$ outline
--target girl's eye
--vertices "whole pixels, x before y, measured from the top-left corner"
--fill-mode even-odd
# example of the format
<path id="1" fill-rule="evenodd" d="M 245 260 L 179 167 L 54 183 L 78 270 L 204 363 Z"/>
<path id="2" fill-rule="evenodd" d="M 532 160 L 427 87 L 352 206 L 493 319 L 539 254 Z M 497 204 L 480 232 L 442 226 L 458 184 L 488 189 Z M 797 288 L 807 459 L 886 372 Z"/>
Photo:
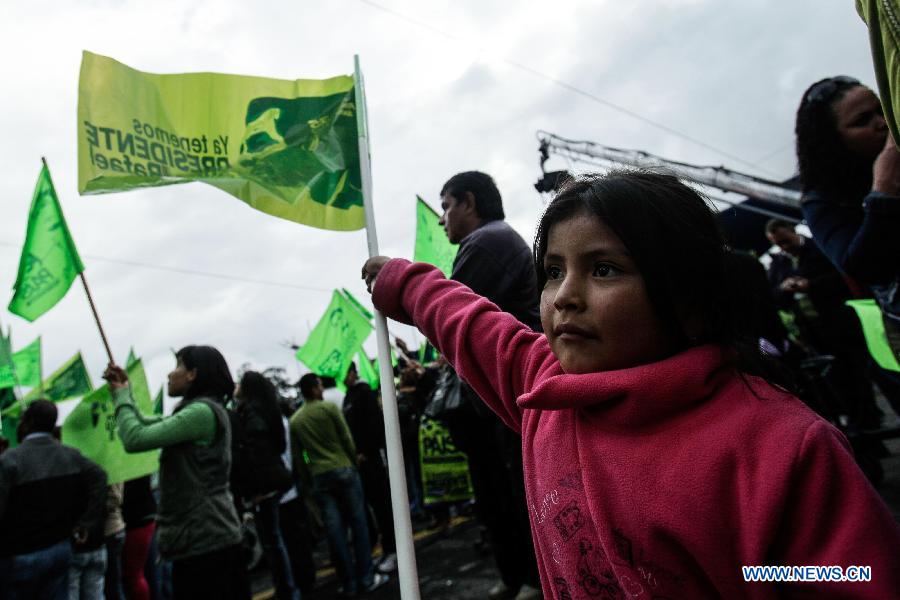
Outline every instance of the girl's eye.
<path id="1" fill-rule="evenodd" d="M 595 277 L 599 277 L 603 278 L 618 274 L 622 271 L 613 266 L 605 263 L 599 263 L 595 265 L 594 270 L 592 274 Z"/>
<path id="2" fill-rule="evenodd" d="M 554 280 L 558 279 L 562 276 L 562 272 L 559 267 L 554 265 L 549 266 L 545 267 L 545 273 L 548 280 Z"/>

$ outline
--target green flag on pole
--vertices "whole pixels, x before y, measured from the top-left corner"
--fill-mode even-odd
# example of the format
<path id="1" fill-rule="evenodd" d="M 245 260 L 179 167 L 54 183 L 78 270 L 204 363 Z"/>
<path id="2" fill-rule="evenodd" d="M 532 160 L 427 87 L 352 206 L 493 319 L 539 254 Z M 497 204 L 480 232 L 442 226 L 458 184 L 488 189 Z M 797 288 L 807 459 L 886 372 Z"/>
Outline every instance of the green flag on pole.
<path id="1" fill-rule="evenodd" d="M 104 385 L 83 398 L 79 404 L 66 419 L 62 427 L 62 440 L 64 444 L 76 448 L 87 458 L 99 464 L 107 473 L 110 484 L 126 481 L 155 472 L 159 466 L 159 450 L 137 453 L 126 453 L 119 436 L 116 423 L 114 402 L 108 386 Z M 138 360 L 127 369 L 133 400 L 142 414 L 149 415 L 153 407 L 142 362 Z"/>
<path id="2" fill-rule="evenodd" d="M 16 352 L 12 356 L 15 372 L 15 377 L 19 385 L 27 387 L 36 387 L 40 386 L 42 373 L 41 368 L 41 337 L 39 336 L 32 343 Z"/>
<path id="3" fill-rule="evenodd" d="M 60 367 L 43 382 L 40 387 L 33 389 L 23 398 L 22 403 L 26 404 L 33 399 L 44 398 L 56 402 L 85 395 L 93 390 L 93 385 L 80 352 L 77 352 L 73 357 Z"/>
<path id="4" fill-rule="evenodd" d="M 414 254 L 413 260 L 417 262 L 425 262 L 437 266 L 448 278 L 451 273 L 458 246 L 451 244 L 439 222 L 440 217 L 422 198 L 417 196 L 416 209 L 416 223 L 417 223 Z"/>
<path id="5" fill-rule="evenodd" d="M 32 322 L 50 309 L 66 294 L 75 278 L 84 268 L 63 216 L 47 167 L 44 165 L 41 170 L 30 208 L 25 241 L 14 286 L 15 293 L 8 307 L 10 311 Z"/>
<path id="6" fill-rule="evenodd" d="M 198 181 L 212 185 L 269 214 L 314 227 L 335 230 L 357 230 L 365 227 L 353 76 L 340 76 L 322 80 L 282 80 L 212 73 L 154 74 L 138 71 L 106 57 L 84 51 L 79 82 L 78 127 L 79 193 L 91 194 Z"/>
<path id="7" fill-rule="evenodd" d="M 372 330 L 373 326 L 344 295 L 335 289 L 330 303 L 323 316 L 311 332 L 307 341 L 297 352 L 296 357 L 315 373 L 321 376 L 332 377 L 341 384 L 355 354 Z"/>

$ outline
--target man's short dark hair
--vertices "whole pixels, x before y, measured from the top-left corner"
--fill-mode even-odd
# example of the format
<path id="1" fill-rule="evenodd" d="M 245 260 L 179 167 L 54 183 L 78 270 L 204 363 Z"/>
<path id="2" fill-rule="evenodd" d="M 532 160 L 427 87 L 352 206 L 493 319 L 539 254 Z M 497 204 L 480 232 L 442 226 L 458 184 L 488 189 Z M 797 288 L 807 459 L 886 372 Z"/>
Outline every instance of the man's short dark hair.
<path id="1" fill-rule="evenodd" d="M 787 229 L 790 231 L 794 231 L 794 224 L 782 219 L 776 218 L 772 218 L 767 222 L 765 226 L 765 230 L 766 234 L 772 234 L 777 230 L 782 228 Z"/>
<path id="2" fill-rule="evenodd" d="M 471 192 L 475 200 L 476 212 L 484 222 L 505 219 L 501 195 L 493 179 L 490 175 L 477 171 L 469 171 L 456 174 L 447 181 L 442 188 L 439 196 L 450 195 L 460 201 L 464 196 L 465 192 Z"/>
<path id="3" fill-rule="evenodd" d="M 22 422 L 27 426 L 28 432 L 39 432 L 52 433 L 57 421 L 58 413 L 56 405 L 51 401 L 44 399 L 39 399 L 30 403 L 22 415 Z"/>
<path id="4" fill-rule="evenodd" d="M 299 383 L 300 392 L 304 398 L 309 399 L 312 397 L 312 390 L 320 384 L 320 377 L 314 373 L 307 373 L 300 378 Z"/>

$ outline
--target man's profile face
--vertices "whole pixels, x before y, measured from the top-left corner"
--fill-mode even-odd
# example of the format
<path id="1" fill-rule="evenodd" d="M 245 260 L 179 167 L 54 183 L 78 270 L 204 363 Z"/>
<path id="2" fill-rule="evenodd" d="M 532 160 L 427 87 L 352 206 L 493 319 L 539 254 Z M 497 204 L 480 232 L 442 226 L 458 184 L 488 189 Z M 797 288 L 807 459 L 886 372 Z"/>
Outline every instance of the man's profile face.
<path id="1" fill-rule="evenodd" d="M 443 213 L 439 221 L 439 223 L 444 229 L 449 241 L 454 244 L 457 244 L 477 227 L 477 222 L 473 218 L 474 206 L 471 206 L 472 202 L 461 201 L 448 193 L 441 196 L 441 206 Z"/>
<path id="2" fill-rule="evenodd" d="M 784 227 L 780 227 L 767 234 L 768 240 L 774 245 L 778 246 L 782 251 L 792 255 L 798 255 L 803 243 L 801 236 L 792 230 Z"/>

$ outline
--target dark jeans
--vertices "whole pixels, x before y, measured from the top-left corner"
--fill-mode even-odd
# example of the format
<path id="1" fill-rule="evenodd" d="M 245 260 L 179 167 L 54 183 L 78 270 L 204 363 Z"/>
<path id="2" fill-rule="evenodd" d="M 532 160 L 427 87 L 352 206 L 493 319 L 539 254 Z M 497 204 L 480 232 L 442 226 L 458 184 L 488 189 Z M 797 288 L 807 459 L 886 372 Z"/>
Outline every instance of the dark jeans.
<path id="1" fill-rule="evenodd" d="M 193 600 L 204 598 L 223 600 L 250 600 L 251 596 L 249 578 L 246 572 L 243 550 L 239 544 L 231 547 L 201 555 L 173 561 L 172 575 L 174 600 Z"/>
<path id="2" fill-rule="evenodd" d="M 262 501 L 254 507 L 257 532 L 266 555 L 276 593 L 276 597 L 280 600 L 300 600 L 300 594 L 294 583 L 288 556 L 280 529 L 278 508 L 279 496 L 275 495 Z"/>
<path id="3" fill-rule="evenodd" d="M 290 559 L 294 583 L 303 593 L 312 592 L 316 578 L 316 567 L 313 556 L 314 543 L 309 524 L 309 515 L 301 497 L 298 497 L 288 502 L 282 503 L 279 508 L 281 530 L 284 542 Z"/>
<path id="4" fill-rule="evenodd" d="M 29 600 L 33 599 L 50 600 L 67 600 L 69 592 L 68 585 L 68 575 L 72 552 L 70 540 L 64 540 L 56 544 L 27 554 L 17 555 L 0 559 L 0 600 Z"/>
<path id="5" fill-rule="evenodd" d="M 374 575 L 369 534 L 366 521 L 364 500 L 361 482 L 357 470 L 351 466 L 333 470 L 314 476 L 313 494 L 322 512 L 331 553 L 336 563 L 335 566 L 345 594 L 355 594 L 360 586 L 366 587 L 372 583 Z M 354 553 L 352 558 L 346 534 L 348 526 L 352 532 Z"/>
<path id="6" fill-rule="evenodd" d="M 124 529 L 121 531 L 107 537 L 105 542 L 107 553 L 107 566 L 104 583 L 104 593 L 106 600 L 125 600 L 122 582 L 122 564 L 121 562 L 126 533 Z"/>
<path id="7" fill-rule="evenodd" d="M 490 546 L 503 582 L 512 590 L 517 590 L 524 584 L 539 588 L 540 584 L 537 568 L 524 489 L 524 478 L 521 450 L 521 438 L 509 429 L 494 414 L 484 416 L 471 415 L 463 422 L 449 422 L 448 426 L 455 444 L 467 455 L 475 499 L 476 515 L 486 529 Z"/>
<path id="8" fill-rule="evenodd" d="M 396 553 L 396 544 L 389 483 L 387 470 L 383 464 L 380 456 L 368 457 L 359 467 L 359 472 L 366 500 L 374 513 L 378 530 L 381 535 L 382 550 L 384 554 Z"/>

